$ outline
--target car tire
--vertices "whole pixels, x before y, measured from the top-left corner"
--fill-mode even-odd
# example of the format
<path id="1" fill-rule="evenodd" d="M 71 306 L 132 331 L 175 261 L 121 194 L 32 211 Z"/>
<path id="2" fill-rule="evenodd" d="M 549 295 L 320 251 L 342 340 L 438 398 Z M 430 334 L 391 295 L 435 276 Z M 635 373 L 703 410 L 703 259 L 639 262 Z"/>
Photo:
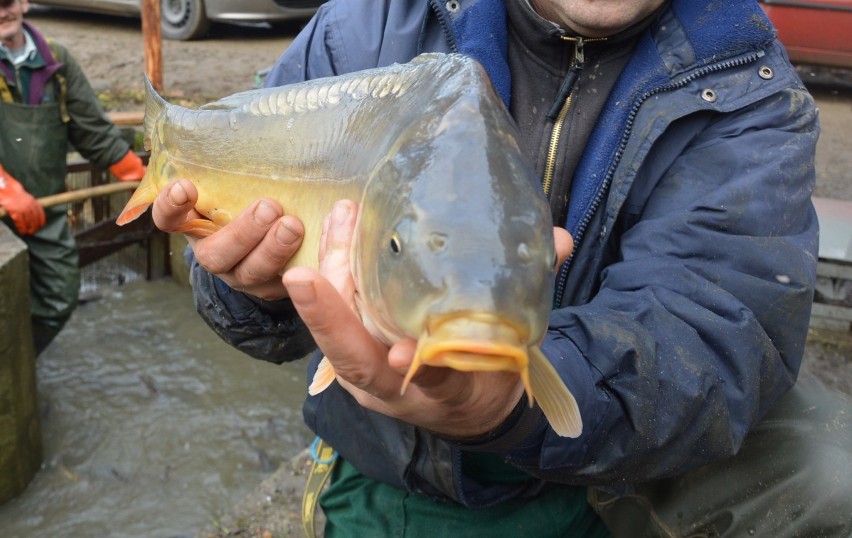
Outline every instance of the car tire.
<path id="1" fill-rule="evenodd" d="M 205 13 L 203 0 L 162 0 L 161 7 L 162 35 L 167 39 L 185 41 L 200 38 L 207 34 L 210 27 L 210 22 Z"/>

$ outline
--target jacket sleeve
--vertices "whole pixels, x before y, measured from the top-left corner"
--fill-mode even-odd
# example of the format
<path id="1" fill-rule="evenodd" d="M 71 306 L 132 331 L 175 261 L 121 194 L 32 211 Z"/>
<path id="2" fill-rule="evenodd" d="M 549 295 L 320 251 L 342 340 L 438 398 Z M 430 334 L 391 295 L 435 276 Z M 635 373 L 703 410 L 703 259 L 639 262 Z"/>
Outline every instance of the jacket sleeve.
<path id="1" fill-rule="evenodd" d="M 108 118 L 103 110 L 93 89 L 79 65 L 70 53 L 64 51 L 63 66 L 59 73 L 65 78 L 66 89 L 65 100 L 69 117 L 69 141 L 80 154 L 101 169 L 105 169 L 125 156 L 131 146 L 123 138 L 121 132 Z"/>
<path id="2" fill-rule="evenodd" d="M 279 364 L 304 357 L 316 347 L 311 336 L 299 317 L 290 300 L 265 301 L 231 289 L 220 279 L 202 269 L 194 258 L 191 248 L 187 248 L 185 254 L 190 270 L 190 282 L 193 290 L 196 309 L 217 335 L 236 348 L 255 358 Z"/>
<path id="3" fill-rule="evenodd" d="M 279 86 L 305 80 L 338 75 L 410 60 L 418 54 L 418 39 L 429 8 L 429 2 L 405 2 L 386 0 L 348 0 L 324 3 L 315 15 L 277 62 L 264 80 L 264 86 Z"/>
<path id="4" fill-rule="evenodd" d="M 514 424 L 504 424 L 497 437 L 467 449 L 501 451 L 511 462 L 544 479 L 606 486 L 617 491 L 619 485 L 668 476 L 736 453 L 749 430 L 795 382 L 804 349 L 815 277 L 818 225 L 810 197 L 814 182 L 813 160 L 818 132 L 816 109 L 809 93 L 793 88 L 768 97 L 744 110 L 725 114 L 708 114 L 670 166 L 647 187 L 648 193 L 636 207 L 626 207 L 609 247 L 617 254 L 600 276 L 600 287 L 587 304 L 555 310 L 542 348 L 577 398 L 584 421 L 584 432 L 577 440 L 555 436 L 536 409 L 514 414 Z"/>

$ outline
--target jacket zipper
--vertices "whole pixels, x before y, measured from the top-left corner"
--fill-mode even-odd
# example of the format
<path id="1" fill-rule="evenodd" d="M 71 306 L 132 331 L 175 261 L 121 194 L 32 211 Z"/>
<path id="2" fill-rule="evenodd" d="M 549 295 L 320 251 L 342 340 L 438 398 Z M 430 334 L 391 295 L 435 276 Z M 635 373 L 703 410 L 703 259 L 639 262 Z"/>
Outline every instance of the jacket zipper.
<path id="1" fill-rule="evenodd" d="M 573 89 L 584 66 L 585 59 L 584 50 L 585 43 L 606 40 L 606 38 L 593 38 L 573 37 L 561 35 L 560 40 L 575 43 L 574 52 L 571 65 L 558 91 L 556 99 L 547 114 L 547 118 L 553 122 L 542 186 L 545 196 L 549 199 L 551 194 L 552 182 L 562 129 L 566 118 L 573 102 Z"/>
<path id="2" fill-rule="evenodd" d="M 455 34 L 452 27 L 452 20 L 447 12 L 438 0 L 430 0 L 429 3 L 439 22 L 451 52 L 458 53 L 458 46 L 456 40 Z M 423 27 L 421 30 L 420 40 L 422 41 L 425 31 L 426 20 L 424 20 Z M 418 52 L 420 52 L 422 48 L 422 42 L 418 46 Z"/>
<path id="3" fill-rule="evenodd" d="M 569 269 L 591 219 L 599 206 L 623 154 L 637 114 L 640 107 L 651 96 L 676 89 L 684 86 L 696 79 L 712 73 L 754 62 L 765 55 L 762 51 L 758 51 L 716 64 L 706 66 L 677 81 L 646 92 L 638 99 L 631 109 L 617 150 L 614 158 L 601 185 L 596 194 L 591 205 L 579 223 L 573 236 L 575 245 L 574 251 L 559 269 L 554 297 L 554 308 L 560 307 L 566 284 Z"/>

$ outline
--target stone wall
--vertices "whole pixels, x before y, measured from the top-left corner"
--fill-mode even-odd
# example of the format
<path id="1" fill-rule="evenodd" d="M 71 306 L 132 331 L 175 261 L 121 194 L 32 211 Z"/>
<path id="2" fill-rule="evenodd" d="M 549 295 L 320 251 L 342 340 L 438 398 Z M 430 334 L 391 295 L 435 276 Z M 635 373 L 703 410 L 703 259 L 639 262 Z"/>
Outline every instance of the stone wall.
<path id="1" fill-rule="evenodd" d="M 28 253 L 25 244 L 13 234 L 5 224 L 0 221 L 0 505 L 22 492 L 40 467 L 42 459 L 42 441 L 39 419 L 36 389 L 35 357 L 30 326 Z"/>

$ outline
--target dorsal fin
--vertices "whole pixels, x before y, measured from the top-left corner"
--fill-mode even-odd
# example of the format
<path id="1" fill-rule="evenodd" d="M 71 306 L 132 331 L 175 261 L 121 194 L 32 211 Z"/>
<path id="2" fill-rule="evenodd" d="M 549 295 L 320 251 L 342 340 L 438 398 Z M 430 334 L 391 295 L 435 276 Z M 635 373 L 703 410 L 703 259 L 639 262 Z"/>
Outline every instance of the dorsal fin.
<path id="1" fill-rule="evenodd" d="M 143 125 L 144 136 L 143 141 L 145 149 L 150 151 L 152 146 L 152 135 L 162 112 L 170 106 L 168 102 L 163 99 L 154 88 L 146 73 L 144 78 L 146 94 L 145 97 L 145 111 Z"/>

